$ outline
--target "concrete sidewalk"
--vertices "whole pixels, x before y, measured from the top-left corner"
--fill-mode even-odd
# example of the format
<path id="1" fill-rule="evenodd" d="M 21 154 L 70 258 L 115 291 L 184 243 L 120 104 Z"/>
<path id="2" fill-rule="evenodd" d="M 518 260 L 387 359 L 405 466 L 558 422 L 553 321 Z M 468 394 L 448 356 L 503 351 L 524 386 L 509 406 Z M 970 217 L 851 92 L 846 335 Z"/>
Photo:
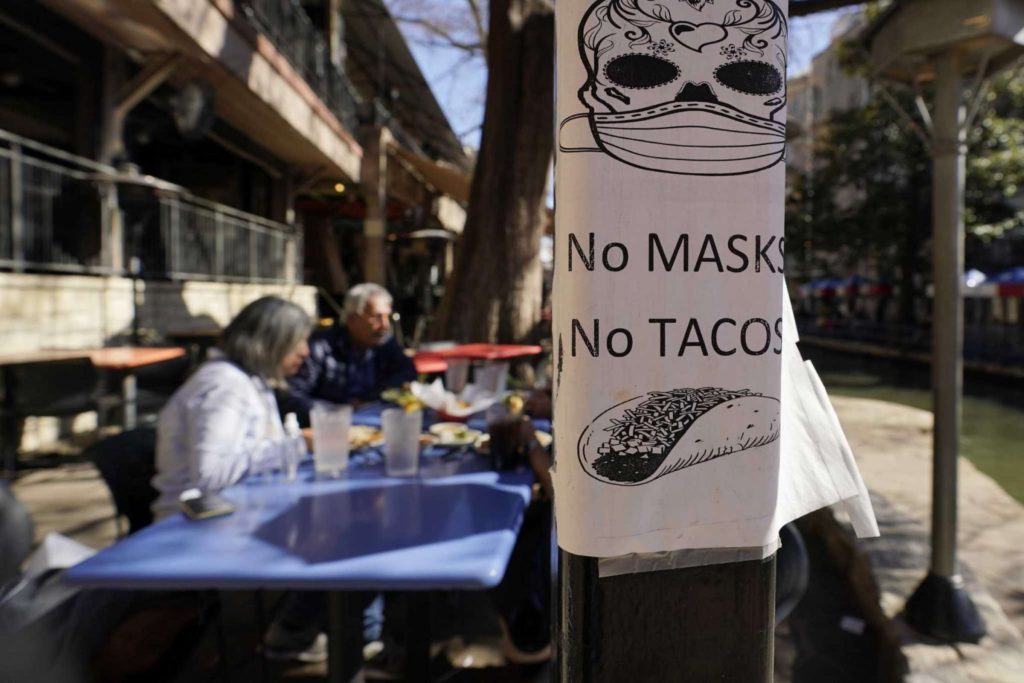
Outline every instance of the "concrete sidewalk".
<path id="1" fill-rule="evenodd" d="M 878 590 L 878 603 L 888 622 L 886 633 L 898 646 L 909 670 L 906 680 L 916 683 L 952 683 L 956 682 L 1019 683 L 1024 680 L 1024 574 L 1024 507 L 962 457 L 959 466 L 959 558 L 969 591 L 987 623 L 989 635 L 978 645 L 946 645 L 924 641 L 907 627 L 899 615 L 903 605 L 925 574 L 930 554 L 929 523 L 931 511 L 932 416 L 930 412 L 876 400 L 832 397 L 864 478 L 871 491 L 882 534 L 881 538 L 858 541 L 857 546 L 869 560 Z"/>

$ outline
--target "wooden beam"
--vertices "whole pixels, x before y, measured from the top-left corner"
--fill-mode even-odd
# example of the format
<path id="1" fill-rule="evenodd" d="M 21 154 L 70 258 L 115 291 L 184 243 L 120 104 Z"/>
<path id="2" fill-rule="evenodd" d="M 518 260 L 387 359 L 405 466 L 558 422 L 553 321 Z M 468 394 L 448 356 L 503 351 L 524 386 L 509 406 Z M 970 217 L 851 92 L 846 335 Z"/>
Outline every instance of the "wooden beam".
<path id="1" fill-rule="evenodd" d="M 180 61 L 181 57 L 179 53 L 171 53 L 161 56 L 155 56 L 146 63 L 142 70 L 118 89 L 115 97 L 116 101 L 115 108 L 121 116 L 125 115 L 163 83 Z"/>

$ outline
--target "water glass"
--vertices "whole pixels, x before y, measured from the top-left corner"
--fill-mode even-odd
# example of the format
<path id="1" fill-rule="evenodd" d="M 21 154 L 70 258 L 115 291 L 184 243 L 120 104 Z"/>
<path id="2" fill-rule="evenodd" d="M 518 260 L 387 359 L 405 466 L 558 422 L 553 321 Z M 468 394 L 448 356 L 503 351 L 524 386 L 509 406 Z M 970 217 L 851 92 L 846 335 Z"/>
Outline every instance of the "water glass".
<path id="1" fill-rule="evenodd" d="M 470 365 L 469 359 L 459 358 L 451 358 L 447 360 L 448 366 L 445 375 L 445 386 L 447 390 L 457 395 L 464 388 L 467 383 Z"/>
<path id="2" fill-rule="evenodd" d="M 509 363 L 502 361 L 490 361 L 481 367 L 475 369 L 474 384 L 478 387 L 496 394 L 504 393 L 506 390 L 509 371 Z"/>
<path id="3" fill-rule="evenodd" d="M 317 475 L 337 476 L 347 468 L 349 452 L 349 432 L 352 420 L 352 406 L 318 403 L 313 406 L 310 412 L 314 446 L 314 466 Z"/>
<path id="4" fill-rule="evenodd" d="M 408 412 L 401 408 L 383 410 L 381 417 L 384 440 L 385 468 L 388 476 L 415 476 L 418 470 L 419 458 L 419 437 L 422 431 L 423 421 L 423 410 Z"/>

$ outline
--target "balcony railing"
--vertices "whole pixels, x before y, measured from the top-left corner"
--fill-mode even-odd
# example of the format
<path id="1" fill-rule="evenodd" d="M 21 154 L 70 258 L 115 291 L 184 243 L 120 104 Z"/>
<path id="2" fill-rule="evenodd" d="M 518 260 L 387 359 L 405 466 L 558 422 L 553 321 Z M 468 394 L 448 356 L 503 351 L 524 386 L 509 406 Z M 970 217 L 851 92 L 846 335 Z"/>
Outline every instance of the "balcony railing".
<path id="1" fill-rule="evenodd" d="M 241 282 L 293 282 L 301 267 L 298 261 L 301 250 L 300 233 L 291 227 L 187 195 L 159 191 L 156 196 L 159 218 L 156 231 L 133 230 L 133 248 L 129 253 L 137 257 L 144 274 L 154 269 L 146 264 L 153 264 L 162 276 L 178 280 L 202 279 Z M 152 244 L 162 244 L 166 252 L 163 259 L 152 253 Z"/>
<path id="2" fill-rule="evenodd" d="M 301 230 L 297 226 L 284 224 L 193 196 L 183 188 L 146 176 L 127 173 L 0 130 L 0 269 L 17 271 L 64 272 L 123 275 L 131 273 L 154 279 L 192 279 L 240 282 L 295 283 L 302 272 Z"/>
<path id="3" fill-rule="evenodd" d="M 255 29 L 267 37 L 325 103 L 349 132 L 357 133 L 361 115 L 387 126 L 393 137 L 401 144 L 412 151 L 423 154 L 421 143 L 403 128 L 380 101 L 375 101 L 372 110 L 357 93 L 346 75 L 331 59 L 328 46 L 320 30 L 314 24 L 298 0 L 239 0 L 245 14 Z"/>
<path id="4" fill-rule="evenodd" d="M 346 76 L 331 59 L 328 46 L 321 32 L 312 22 L 298 0 L 239 0 L 245 13 L 256 29 L 270 40 L 334 114 L 346 129 L 353 132 L 358 129 L 361 102 Z"/>
<path id="5" fill-rule="evenodd" d="M 100 164 L 0 130 L 0 267 L 17 270 L 34 269 L 62 272 L 106 272 L 104 253 L 109 245 L 104 243 L 104 216 L 95 177 L 114 170 Z"/>

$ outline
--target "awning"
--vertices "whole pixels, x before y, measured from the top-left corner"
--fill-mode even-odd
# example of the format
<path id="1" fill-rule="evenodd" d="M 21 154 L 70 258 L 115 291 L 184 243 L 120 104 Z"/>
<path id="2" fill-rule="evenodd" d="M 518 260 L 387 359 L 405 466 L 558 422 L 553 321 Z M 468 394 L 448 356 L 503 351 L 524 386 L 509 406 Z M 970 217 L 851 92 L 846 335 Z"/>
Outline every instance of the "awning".
<path id="1" fill-rule="evenodd" d="M 425 180 L 442 193 L 461 203 L 468 203 L 470 188 L 470 177 L 454 166 L 443 162 L 436 162 L 416 154 L 401 147 L 394 146 L 390 149 L 400 158 L 414 168 Z"/>

